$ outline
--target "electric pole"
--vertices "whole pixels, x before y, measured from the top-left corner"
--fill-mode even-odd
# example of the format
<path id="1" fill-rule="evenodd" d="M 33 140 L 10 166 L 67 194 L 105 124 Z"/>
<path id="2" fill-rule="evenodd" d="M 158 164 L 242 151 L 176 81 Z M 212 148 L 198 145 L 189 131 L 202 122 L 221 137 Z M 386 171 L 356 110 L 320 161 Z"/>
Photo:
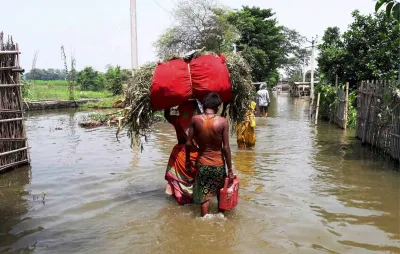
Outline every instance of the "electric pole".
<path id="1" fill-rule="evenodd" d="M 131 28 L 131 50 L 132 76 L 134 72 L 134 71 L 138 66 L 138 55 L 137 38 L 137 34 L 136 15 L 136 0 L 130 0 L 130 8 Z"/>
<path id="2" fill-rule="evenodd" d="M 314 65 L 315 49 L 316 39 L 312 38 L 311 44 L 312 42 L 312 47 L 311 64 L 311 76 L 310 89 L 310 93 L 312 101 L 314 100 Z"/>
<path id="3" fill-rule="evenodd" d="M 306 56 L 304 56 L 303 61 L 303 84 L 305 82 L 306 78 Z"/>

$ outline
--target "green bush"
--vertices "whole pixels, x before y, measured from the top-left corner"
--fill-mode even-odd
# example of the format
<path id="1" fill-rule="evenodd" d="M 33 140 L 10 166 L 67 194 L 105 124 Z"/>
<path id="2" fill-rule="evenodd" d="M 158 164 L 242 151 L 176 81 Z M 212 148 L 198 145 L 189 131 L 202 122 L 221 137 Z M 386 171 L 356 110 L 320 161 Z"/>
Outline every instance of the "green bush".
<path id="1" fill-rule="evenodd" d="M 338 102 L 336 90 L 334 87 L 328 84 L 320 83 L 315 89 L 315 94 L 321 93 L 320 94 L 319 117 L 324 120 L 332 120 L 334 116 L 334 111 Z M 349 93 L 348 100 L 348 110 L 347 123 L 347 127 L 352 127 L 353 129 L 356 125 L 357 111 L 356 102 L 357 104 L 357 96 L 356 91 L 352 91 L 354 92 Z"/>
<path id="2" fill-rule="evenodd" d="M 77 77 L 77 82 L 81 89 L 81 90 L 88 91 L 100 91 L 104 89 L 105 81 L 104 75 L 103 74 L 99 74 L 99 72 L 94 70 L 92 67 L 85 67 L 83 71 L 78 72 Z"/>
<path id="3" fill-rule="evenodd" d="M 112 67 L 114 66 L 108 66 L 107 72 L 105 73 L 105 77 L 107 85 L 106 88 L 114 95 L 119 95 L 123 93 L 123 85 L 124 79 L 127 80 L 127 77 L 124 77 L 124 73 L 121 71 L 120 66 Z"/>
<path id="4" fill-rule="evenodd" d="M 329 120 L 331 119 L 333 115 L 333 111 L 338 102 L 337 100 L 336 93 L 335 89 L 331 86 L 326 84 L 320 84 L 315 88 L 315 92 L 316 96 L 319 92 L 320 94 L 319 115 L 320 118 L 325 120 Z"/>

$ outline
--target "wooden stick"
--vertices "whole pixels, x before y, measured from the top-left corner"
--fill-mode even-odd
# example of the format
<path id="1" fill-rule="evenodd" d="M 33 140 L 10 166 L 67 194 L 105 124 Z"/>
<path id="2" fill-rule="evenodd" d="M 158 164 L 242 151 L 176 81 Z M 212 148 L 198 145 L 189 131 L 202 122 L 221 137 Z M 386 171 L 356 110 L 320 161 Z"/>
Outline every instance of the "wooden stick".
<path id="1" fill-rule="evenodd" d="M 21 84 L 0 84 L 0 88 L 4 88 L 15 87 L 24 86 Z"/>
<path id="2" fill-rule="evenodd" d="M 10 122 L 17 121 L 25 120 L 22 118 L 14 118 L 12 119 L 4 119 L 0 120 L 0 123 Z"/>
<path id="3" fill-rule="evenodd" d="M 21 54 L 21 52 L 15 51 L 0 51 L 0 55 L 10 55 L 15 54 L 13 55 Z"/>
<path id="4" fill-rule="evenodd" d="M 12 70 L 10 71 L 14 72 L 24 72 L 25 70 L 21 68 L 19 68 L 16 66 L 10 66 L 8 67 L 0 67 L 0 71 Z"/>
<path id="5" fill-rule="evenodd" d="M 19 94 L 18 92 L 19 98 L 19 103 L 20 109 L 22 112 L 21 117 L 24 118 L 24 113 L 23 109 L 24 109 L 23 99 L 22 90 L 22 86 L 19 86 Z M 22 125 L 23 136 L 24 138 L 27 138 L 26 130 L 26 126 L 24 122 Z M 20 69 L 20 56 L 18 53 L 15 60 L 17 62 L 15 63 Z M 16 80 L 18 84 L 21 84 L 21 75 L 22 74 L 18 73 L 17 78 L 17 80 Z M 27 152 L 27 157 L 28 163 L 30 160 L 30 154 L 28 150 Z M 16 43 L 16 51 L 19 52 L 19 45 L 20 44 Z M 26 139 L 25 144 L 26 147 L 29 147 L 29 144 L 27 139 Z"/>
<path id="6" fill-rule="evenodd" d="M 17 166 L 23 164 L 29 164 L 29 159 L 25 159 L 27 160 L 21 160 L 23 161 L 16 162 L 1 166 L 0 168 L 0 172 L 1 171 L 7 168 Z"/>
<path id="7" fill-rule="evenodd" d="M 17 66 L 3 66 L 5 67 L 0 67 L 0 70 L 10 70 L 20 68 Z"/>
<path id="8" fill-rule="evenodd" d="M 28 147 L 24 147 L 24 148 L 13 150 L 7 152 L 1 153 L 0 152 L 0 156 L 3 156 L 19 152 L 23 151 L 28 150 Z"/>
<path id="9" fill-rule="evenodd" d="M 347 128 L 348 112 L 348 98 L 349 86 L 349 82 L 346 82 L 345 98 L 344 103 L 344 115 L 343 119 L 344 117 L 343 123 L 344 130 L 345 129 Z"/>
<path id="10" fill-rule="evenodd" d="M 20 110 L 14 110 L 0 109 L 0 113 L 22 113 L 22 111 Z"/>
<path id="11" fill-rule="evenodd" d="M 400 135 L 394 133 L 390 133 L 391 136 L 395 137 L 400 139 Z"/>
<path id="12" fill-rule="evenodd" d="M 371 93 L 368 103 L 367 114 L 364 122 L 364 126 L 362 138 L 362 144 L 365 144 L 366 142 L 366 136 L 368 128 L 368 124 L 370 113 L 372 102 L 373 96 Z"/>
<path id="13" fill-rule="evenodd" d="M 26 138 L 0 138 L 0 142 L 4 142 L 2 141 L 6 142 L 21 141 L 25 141 L 28 139 Z"/>
<path id="14" fill-rule="evenodd" d="M 315 121 L 316 126 L 318 122 L 319 105 L 320 103 L 320 93 L 318 93 L 317 100 L 316 112 Z"/>

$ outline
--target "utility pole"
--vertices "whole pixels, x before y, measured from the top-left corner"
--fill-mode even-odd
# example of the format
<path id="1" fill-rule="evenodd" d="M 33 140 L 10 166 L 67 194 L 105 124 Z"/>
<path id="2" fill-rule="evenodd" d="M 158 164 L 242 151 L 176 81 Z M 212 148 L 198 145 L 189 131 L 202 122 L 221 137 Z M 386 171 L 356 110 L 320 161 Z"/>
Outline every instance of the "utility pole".
<path id="1" fill-rule="evenodd" d="M 338 89 L 338 76 L 336 73 L 335 85 L 336 93 Z"/>
<path id="2" fill-rule="evenodd" d="M 310 89 L 310 93 L 312 101 L 314 100 L 314 65 L 315 49 L 316 39 L 312 38 L 312 47 L 311 64 L 311 78 Z"/>
<path id="3" fill-rule="evenodd" d="M 303 61 L 303 84 L 306 80 L 306 56 L 304 56 Z"/>
<path id="4" fill-rule="evenodd" d="M 134 71 L 138 66 L 138 55 L 137 38 L 137 34 L 136 15 L 136 0 L 130 0 L 130 8 L 131 28 L 131 50 L 132 76 L 134 72 Z"/>

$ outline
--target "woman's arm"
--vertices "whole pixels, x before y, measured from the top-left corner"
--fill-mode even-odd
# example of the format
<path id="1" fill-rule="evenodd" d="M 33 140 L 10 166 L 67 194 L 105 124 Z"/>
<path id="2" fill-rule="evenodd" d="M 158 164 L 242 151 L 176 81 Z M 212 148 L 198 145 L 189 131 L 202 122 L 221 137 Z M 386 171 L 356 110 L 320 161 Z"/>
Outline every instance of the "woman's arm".
<path id="1" fill-rule="evenodd" d="M 168 109 L 164 110 L 164 116 L 167 121 L 172 124 L 176 118 L 176 116 L 172 115 L 171 114 L 171 109 Z"/>
<path id="2" fill-rule="evenodd" d="M 231 179 L 229 180 L 233 180 L 233 173 L 231 157 L 231 151 L 229 141 L 229 124 L 227 120 L 226 119 L 224 123 L 223 136 L 223 152 L 228 169 L 228 177 Z"/>
<path id="3" fill-rule="evenodd" d="M 186 170 L 189 172 L 193 171 L 192 170 L 190 158 L 190 151 L 192 147 L 192 141 L 194 137 L 194 126 L 193 117 L 189 125 L 189 132 L 187 137 L 186 146 L 185 153 L 186 151 L 186 160 L 185 162 L 186 166 Z"/>
<path id="4" fill-rule="evenodd" d="M 222 117 L 226 117 L 226 113 L 227 107 L 229 103 L 223 103 L 223 109 L 221 115 Z"/>
<path id="5" fill-rule="evenodd" d="M 164 112 L 164 116 L 167 121 L 169 121 L 170 115 L 170 109 L 165 109 Z"/>

